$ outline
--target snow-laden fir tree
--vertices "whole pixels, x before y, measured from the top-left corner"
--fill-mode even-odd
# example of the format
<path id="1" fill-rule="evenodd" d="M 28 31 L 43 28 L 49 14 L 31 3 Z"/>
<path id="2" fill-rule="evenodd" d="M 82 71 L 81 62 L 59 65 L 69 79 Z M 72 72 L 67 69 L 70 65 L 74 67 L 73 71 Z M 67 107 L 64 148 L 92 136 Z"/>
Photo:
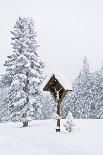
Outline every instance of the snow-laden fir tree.
<path id="1" fill-rule="evenodd" d="M 44 63 L 41 61 L 37 51 L 38 45 L 36 39 L 36 35 L 37 37 L 34 27 L 34 23 L 32 19 L 33 18 L 25 18 L 19 17 L 17 20 L 15 26 L 14 24 L 14 29 L 11 33 L 13 37 L 12 38 L 12 43 L 13 53 L 10 57 L 9 55 L 4 65 L 7 67 L 5 76 L 9 76 L 9 79 L 10 85 L 8 89 L 8 94 L 7 99 L 8 97 L 9 116 L 9 120 L 12 121 L 23 121 L 24 126 L 28 125 L 28 121 L 36 117 L 37 112 L 38 108 L 38 102 L 39 88 L 42 82 L 43 82 L 44 74 L 43 76 Z"/>
<path id="2" fill-rule="evenodd" d="M 99 70 L 94 72 L 93 74 L 93 78 L 95 83 L 94 88 L 94 97 L 93 101 L 91 105 L 91 118 L 103 118 L 103 65 L 102 68 Z"/>
<path id="3" fill-rule="evenodd" d="M 62 114 L 63 118 L 66 118 L 67 114 L 68 116 L 68 111 L 71 111 L 73 115 L 74 118 L 82 118 L 83 108 L 83 103 L 82 98 L 83 96 L 81 95 L 82 91 L 82 82 L 81 71 L 80 73 L 75 80 L 72 85 L 73 90 L 72 90 L 71 94 L 68 94 L 64 101 L 62 108 L 62 112 L 63 110 Z"/>
<path id="4" fill-rule="evenodd" d="M 83 61 L 83 66 L 80 77 L 79 78 L 77 81 L 77 84 L 79 89 L 77 89 L 77 93 L 79 98 L 78 99 L 75 103 L 74 108 L 76 113 L 76 109 L 77 109 L 80 110 L 80 118 L 90 118 L 91 109 L 90 109 L 92 101 L 93 101 L 94 95 L 94 85 L 93 76 L 91 72 L 90 74 L 89 67 L 89 66 L 87 58 L 85 57 Z M 79 109 L 78 109 L 77 104 L 79 107 Z M 79 84 L 78 82 L 79 79 Z"/>
<path id="5" fill-rule="evenodd" d="M 91 102 L 93 99 L 94 98 L 93 93 L 94 89 L 92 92 L 92 90 L 94 86 L 94 82 L 92 77 L 92 73 L 90 73 L 89 69 L 89 65 L 88 61 L 86 57 L 84 57 L 83 61 L 83 65 L 81 70 L 79 74 L 75 80 L 73 84 L 73 90 L 69 96 L 68 96 L 64 102 L 65 103 L 63 109 L 66 111 L 65 116 L 67 113 L 67 111 L 71 111 L 73 115 L 74 118 L 90 118 L 90 114 L 91 110 L 90 108 L 91 106 Z"/>

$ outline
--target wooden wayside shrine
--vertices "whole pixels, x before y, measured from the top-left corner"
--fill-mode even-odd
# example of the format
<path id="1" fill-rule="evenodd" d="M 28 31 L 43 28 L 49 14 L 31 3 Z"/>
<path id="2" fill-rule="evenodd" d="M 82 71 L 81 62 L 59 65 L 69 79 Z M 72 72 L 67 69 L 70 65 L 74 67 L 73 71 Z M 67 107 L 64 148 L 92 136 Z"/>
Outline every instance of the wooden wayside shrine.
<path id="1" fill-rule="evenodd" d="M 72 88 L 70 84 L 64 77 L 62 74 L 53 74 L 47 82 L 43 88 L 44 91 L 49 91 L 53 96 L 56 102 L 57 106 L 57 114 L 58 116 L 57 121 L 57 125 L 56 132 L 60 132 L 60 105 L 63 99 L 66 95 L 68 91 L 72 91 Z"/>

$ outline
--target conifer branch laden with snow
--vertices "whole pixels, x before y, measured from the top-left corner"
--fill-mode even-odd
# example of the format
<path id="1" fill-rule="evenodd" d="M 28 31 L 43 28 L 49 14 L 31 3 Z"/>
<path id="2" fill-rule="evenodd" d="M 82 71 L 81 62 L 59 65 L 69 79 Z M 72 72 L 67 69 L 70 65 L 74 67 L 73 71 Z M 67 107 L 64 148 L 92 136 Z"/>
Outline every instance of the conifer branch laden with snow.
<path id="1" fill-rule="evenodd" d="M 42 82 L 43 82 L 44 76 L 43 72 L 45 66 L 43 62 L 41 61 L 37 52 L 38 45 L 36 39 L 36 33 L 34 29 L 34 23 L 32 19 L 33 18 L 25 18 L 19 17 L 16 22 L 14 26 L 14 30 L 10 32 L 13 34 L 12 41 L 13 54 L 7 58 L 4 65 L 7 67 L 5 76 L 8 75 L 10 76 L 10 85 L 8 89 L 8 97 L 9 101 L 8 105 L 9 109 L 9 120 L 12 121 L 23 121 L 25 127 L 25 122 L 28 122 L 31 119 L 29 118 L 34 119 L 39 106 L 37 106 L 37 100 L 39 93 L 39 88 Z"/>

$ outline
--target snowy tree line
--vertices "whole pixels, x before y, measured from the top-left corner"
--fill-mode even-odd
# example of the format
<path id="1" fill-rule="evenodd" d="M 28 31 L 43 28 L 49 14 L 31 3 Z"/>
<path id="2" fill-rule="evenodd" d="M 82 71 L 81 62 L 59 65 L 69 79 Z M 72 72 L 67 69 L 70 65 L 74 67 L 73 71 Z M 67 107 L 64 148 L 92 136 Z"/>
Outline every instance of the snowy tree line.
<path id="1" fill-rule="evenodd" d="M 69 93 L 68 95 L 65 99 L 63 104 L 62 105 L 62 117 L 65 118 L 69 110 L 70 111 L 71 111 L 73 115 L 74 118 L 83 118 L 81 119 L 89 118 L 87 119 L 91 118 L 98 119 L 103 118 L 103 67 L 97 71 L 93 72 L 90 72 L 89 65 L 88 61 L 86 57 L 84 57 L 83 64 L 82 68 L 79 74 L 73 83 L 73 90 L 70 95 Z"/>

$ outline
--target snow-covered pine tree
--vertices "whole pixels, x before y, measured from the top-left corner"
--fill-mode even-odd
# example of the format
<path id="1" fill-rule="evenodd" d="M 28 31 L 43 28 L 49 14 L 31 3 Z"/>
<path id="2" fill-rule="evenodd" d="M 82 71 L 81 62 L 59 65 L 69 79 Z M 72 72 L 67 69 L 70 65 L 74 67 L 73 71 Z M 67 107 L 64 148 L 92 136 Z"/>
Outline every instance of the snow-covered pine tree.
<path id="1" fill-rule="evenodd" d="M 36 117 L 37 107 L 37 100 L 39 93 L 39 88 L 42 82 L 44 77 L 43 72 L 44 68 L 44 64 L 40 59 L 37 51 L 38 45 L 36 39 L 36 33 L 34 29 L 34 23 L 32 19 L 33 18 L 25 18 L 19 17 L 17 20 L 15 25 L 14 26 L 14 30 L 10 33 L 13 35 L 12 40 L 13 53 L 10 57 L 9 55 L 7 60 L 6 60 L 4 65 L 7 67 L 6 71 L 6 75 L 9 75 L 10 79 L 10 85 L 8 89 L 8 98 L 9 116 L 9 120 L 12 121 L 23 121 L 23 126 L 27 126 L 30 119 Z"/>
<path id="2" fill-rule="evenodd" d="M 89 65 L 88 61 L 86 57 L 84 57 L 83 61 L 83 65 L 81 70 L 79 74 L 75 80 L 73 84 L 73 90 L 70 95 L 69 95 L 65 101 L 65 105 L 67 106 L 63 107 L 66 109 L 66 114 L 67 112 L 67 111 L 71 111 L 73 115 L 74 118 L 90 118 L 90 110 L 91 102 L 93 99 L 93 91 L 92 93 L 93 84 L 92 73 L 90 73 L 89 69 Z"/>
<path id="3" fill-rule="evenodd" d="M 93 74 L 94 84 L 95 82 L 94 89 L 94 97 L 93 101 L 91 105 L 91 118 L 103 118 L 103 65 L 100 70 L 94 72 Z"/>
<path id="4" fill-rule="evenodd" d="M 84 57 L 83 62 L 82 72 L 81 77 L 82 81 L 81 79 L 81 88 L 82 88 L 81 90 L 82 94 L 81 92 L 81 98 L 82 100 L 81 101 L 83 106 L 82 109 L 83 110 L 82 114 L 82 118 L 89 118 L 90 116 L 90 112 L 91 98 L 92 94 L 91 90 L 92 86 L 92 75 L 89 70 L 89 64 L 87 58 L 88 57 Z"/>
<path id="5" fill-rule="evenodd" d="M 82 97 L 83 91 L 82 93 L 83 89 L 83 82 L 81 70 L 78 76 L 77 76 L 75 80 L 72 84 L 72 92 L 66 96 L 62 105 L 62 110 L 61 108 L 62 112 L 62 117 L 65 118 L 66 118 L 67 114 L 68 116 L 68 111 L 71 111 L 73 115 L 74 118 L 82 118 L 83 110 L 83 95 Z"/>

